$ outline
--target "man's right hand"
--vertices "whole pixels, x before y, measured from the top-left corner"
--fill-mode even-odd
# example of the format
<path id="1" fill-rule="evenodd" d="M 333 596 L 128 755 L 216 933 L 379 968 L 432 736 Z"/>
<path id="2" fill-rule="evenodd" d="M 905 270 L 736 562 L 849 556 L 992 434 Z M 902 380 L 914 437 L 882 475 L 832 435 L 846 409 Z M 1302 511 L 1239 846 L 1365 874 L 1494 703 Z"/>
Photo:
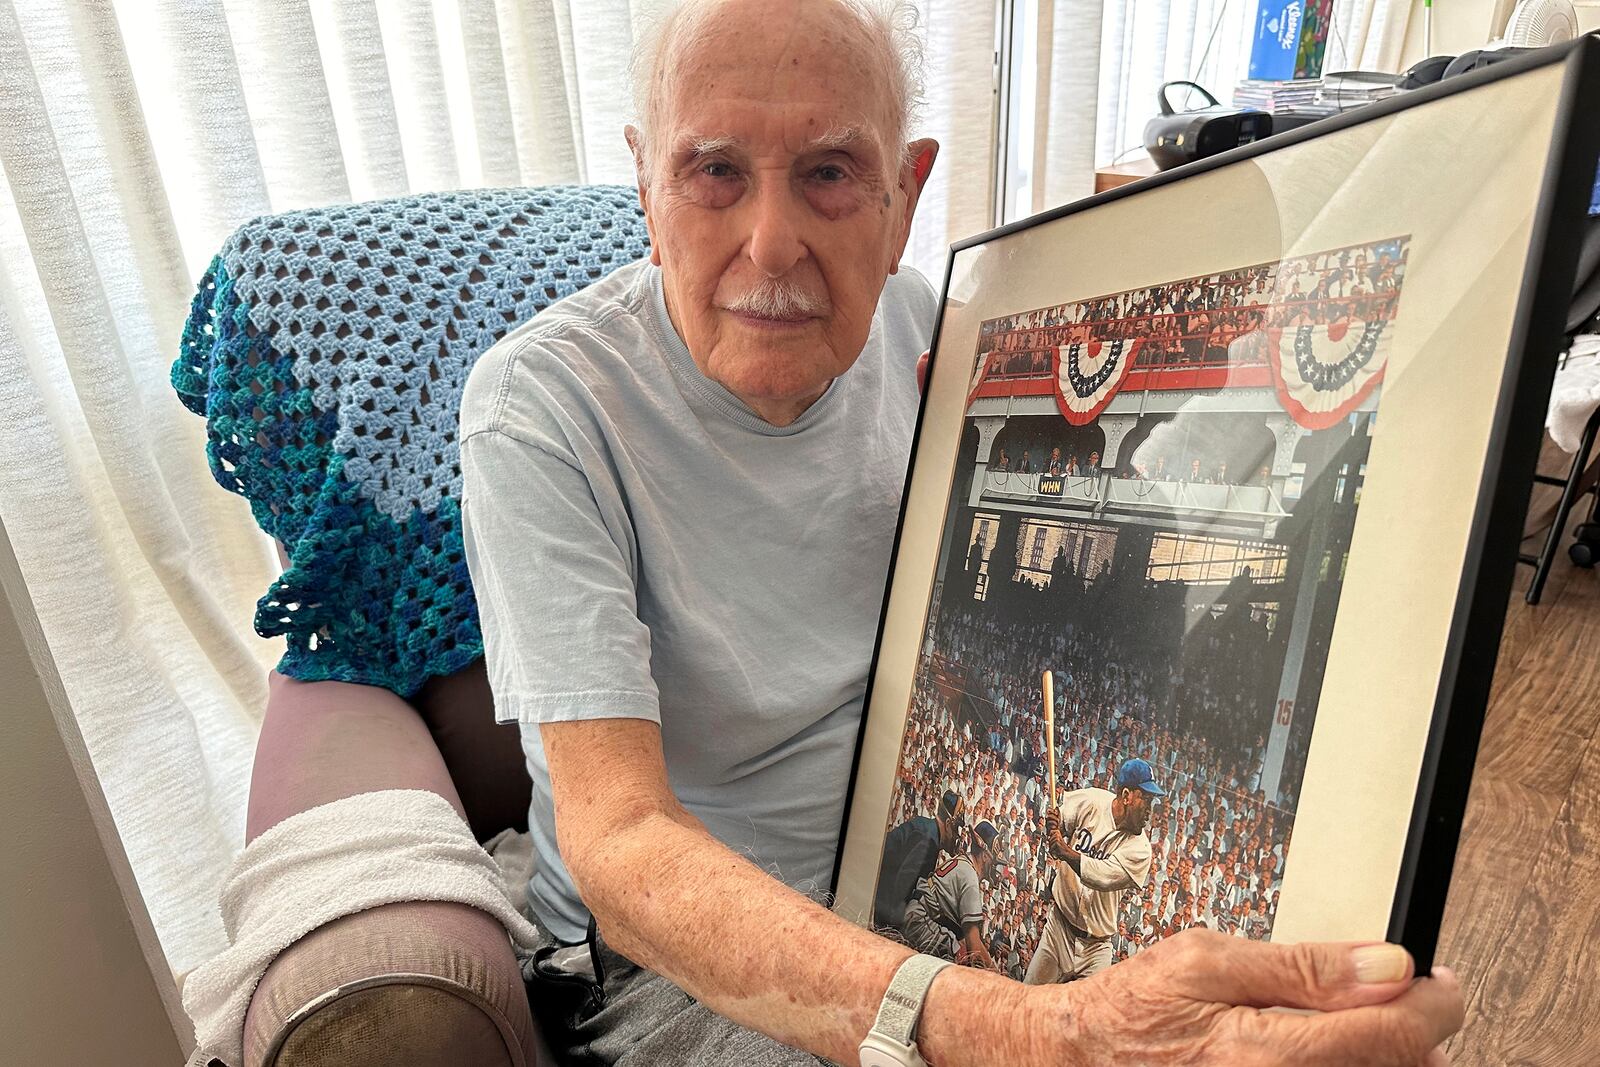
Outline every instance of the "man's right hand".
<path id="1" fill-rule="evenodd" d="M 1045 838 L 1049 851 L 1058 858 L 1066 859 L 1074 850 L 1072 846 L 1062 834 L 1061 829 L 1060 815 L 1057 809 L 1052 808 L 1047 811 L 1045 819 Z"/>
<path id="2" fill-rule="evenodd" d="M 1286 1064 L 1304 1067 L 1368 1064 L 1378 1067 L 1440 1067 L 1449 1063 L 1439 1046 L 1463 1024 L 1464 1006 L 1459 984 L 1448 969 L 1436 969 L 1434 977 L 1413 981 L 1411 956 L 1398 946 L 1360 943 L 1281 945 L 1250 941 L 1196 927 L 1169 938 L 1086 980 L 1063 986 L 1033 987 L 1024 1012 L 1037 1039 L 1031 1061 L 1042 1063 L 1100 1063 L 1259 1065 Z M 1315 1014 L 1261 1011 L 1277 1007 L 1309 1010 Z"/>
<path id="3" fill-rule="evenodd" d="M 784 1042 L 848 1064 L 871 1025 L 891 976 L 911 951 L 851 925 L 735 854 L 678 805 L 669 785 L 657 725 L 646 720 L 594 719 L 540 726 L 555 795 L 560 845 L 580 893 L 611 945 L 640 965 L 659 971 L 715 1011 Z M 1290 1063 L 1297 1067 L 1373 1064 L 1389 1067 L 1436 1067 L 1447 1062 L 1432 1050 L 1462 1023 L 1462 998 L 1452 976 L 1410 983 L 1410 958 L 1393 946 L 1272 945 L 1195 929 L 1150 947 L 1091 979 L 1058 986 L 1025 986 L 993 972 L 949 967 L 930 987 L 917 1040 L 930 1062 L 955 1067 L 1090 1065 L 1104 1063 L 1248 1065 Z M 1396 963 L 1388 973 L 1358 972 L 1355 953 L 1376 948 Z M 1304 1016 L 1258 1011 L 1276 1006 L 1316 1009 L 1327 1014 Z M 718 903 L 699 922 L 684 921 L 710 899 Z"/>

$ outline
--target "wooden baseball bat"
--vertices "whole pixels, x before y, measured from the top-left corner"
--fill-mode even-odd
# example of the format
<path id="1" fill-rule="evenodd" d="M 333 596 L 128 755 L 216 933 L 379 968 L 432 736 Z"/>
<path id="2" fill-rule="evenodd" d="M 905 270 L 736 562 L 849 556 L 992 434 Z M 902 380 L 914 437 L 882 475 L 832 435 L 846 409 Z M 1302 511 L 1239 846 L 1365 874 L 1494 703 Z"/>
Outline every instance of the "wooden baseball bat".
<path id="1" fill-rule="evenodd" d="M 1044 670 L 1042 681 L 1048 763 L 1049 806 L 1054 807 L 1056 800 L 1056 768 L 1054 738 L 1054 719 L 1053 678 L 1051 670 Z"/>

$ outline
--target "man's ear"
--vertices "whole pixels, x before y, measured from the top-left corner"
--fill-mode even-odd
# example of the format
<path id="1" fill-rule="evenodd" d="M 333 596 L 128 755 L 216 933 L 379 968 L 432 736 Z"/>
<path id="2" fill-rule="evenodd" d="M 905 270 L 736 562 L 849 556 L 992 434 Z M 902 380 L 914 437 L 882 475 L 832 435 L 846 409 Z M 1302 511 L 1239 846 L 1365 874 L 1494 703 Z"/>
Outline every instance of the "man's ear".
<path id="1" fill-rule="evenodd" d="M 897 273 L 900 261 L 906 246 L 916 207 L 938 154 L 939 146 L 935 139 L 925 138 L 911 142 L 907 147 L 906 162 L 899 168 L 898 185 L 905 198 L 900 230 L 893 252 L 890 273 Z"/>
<path id="2" fill-rule="evenodd" d="M 636 127 L 629 125 L 625 127 L 624 134 L 634 161 L 636 174 L 636 183 L 641 207 L 645 215 L 647 230 L 650 240 L 650 260 L 653 265 L 660 266 L 661 260 L 651 210 L 648 166 L 644 150 L 642 132 Z"/>

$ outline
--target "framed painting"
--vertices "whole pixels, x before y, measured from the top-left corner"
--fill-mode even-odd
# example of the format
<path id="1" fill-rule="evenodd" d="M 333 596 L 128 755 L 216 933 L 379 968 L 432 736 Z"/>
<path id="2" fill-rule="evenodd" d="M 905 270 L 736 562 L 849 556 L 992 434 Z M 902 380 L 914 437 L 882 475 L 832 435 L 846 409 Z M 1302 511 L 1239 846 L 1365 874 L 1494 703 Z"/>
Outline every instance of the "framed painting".
<path id="1" fill-rule="evenodd" d="M 837 911 L 931 951 L 1043 983 L 1085 976 L 1191 924 L 1272 940 L 1396 939 L 1430 967 L 1470 780 L 1599 148 L 1596 41 L 1586 38 L 1227 153 L 965 241 L 952 250 L 867 701 L 835 885 Z"/>

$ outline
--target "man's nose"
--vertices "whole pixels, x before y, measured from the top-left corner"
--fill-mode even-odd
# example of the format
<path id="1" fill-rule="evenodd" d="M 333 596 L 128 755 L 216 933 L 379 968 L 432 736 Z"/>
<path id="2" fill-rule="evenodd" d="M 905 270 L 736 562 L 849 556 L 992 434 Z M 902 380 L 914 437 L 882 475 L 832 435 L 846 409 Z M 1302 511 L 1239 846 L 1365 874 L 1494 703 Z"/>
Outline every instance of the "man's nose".
<path id="1" fill-rule="evenodd" d="M 770 277 L 782 277 L 789 273 L 796 263 L 808 254 L 802 235 L 804 202 L 786 179 L 769 177 L 757 183 L 752 192 L 753 199 L 751 229 L 748 245 L 750 258 L 756 267 Z"/>

